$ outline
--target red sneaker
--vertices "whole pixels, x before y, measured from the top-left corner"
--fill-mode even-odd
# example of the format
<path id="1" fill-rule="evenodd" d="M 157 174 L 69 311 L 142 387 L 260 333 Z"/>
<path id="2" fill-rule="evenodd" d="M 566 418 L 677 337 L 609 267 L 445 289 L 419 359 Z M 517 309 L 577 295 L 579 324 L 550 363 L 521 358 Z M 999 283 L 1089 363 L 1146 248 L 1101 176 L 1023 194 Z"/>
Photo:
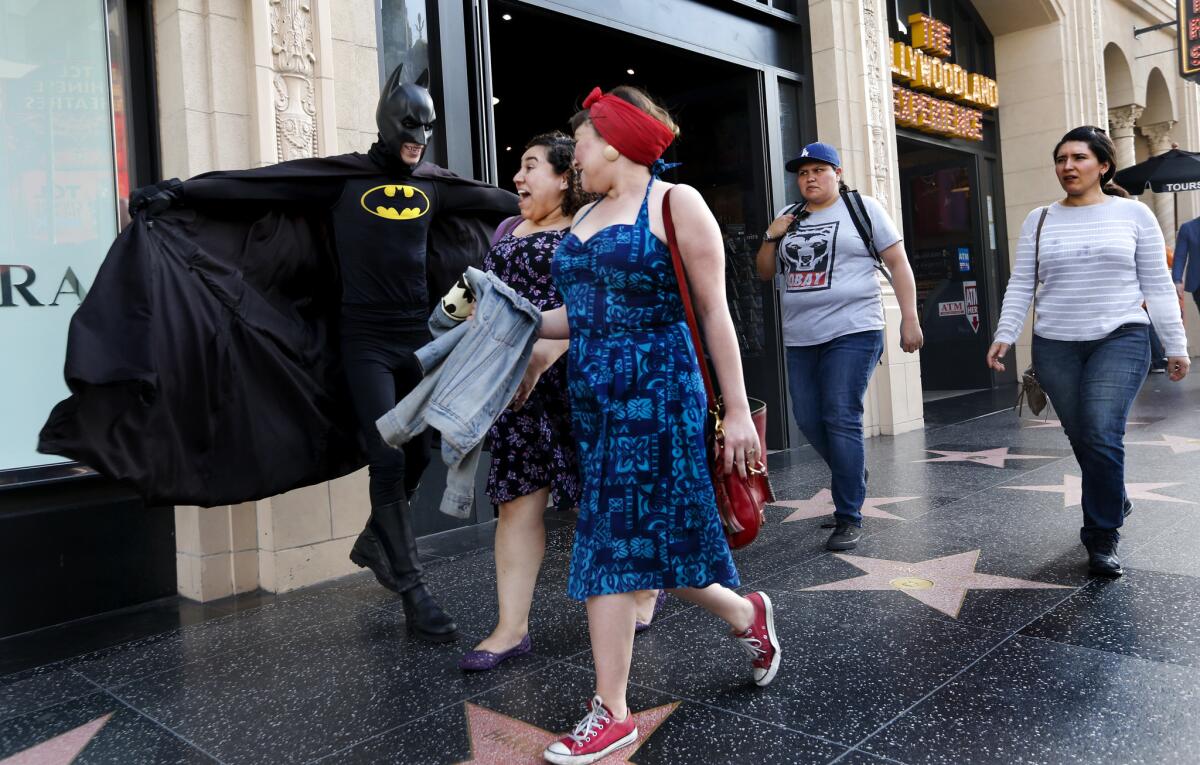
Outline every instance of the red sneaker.
<path id="1" fill-rule="evenodd" d="M 751 657 L 754 681 L 759 686 L 765 686 L 771 683 L 779 668 L 781 657 L 781 649 L 776 636 L 773 618 L 773 606 L 768 596 L 761 591 L 752 593 L 745 597 L 754 605 L 754 620 L 744 633 L 734 633 L 744 651 Z"/>
<path id="2" fill-rule="evenodd" d="M 600 695 L 592 697 L 590 711 L 571 733 L 549 745 L 543 752 L 544 759 L 557 765 L 584 765 L 598 761 L 614 751 L 632 744 L 637 740 L 638 732 L 632 713 L 628 713 L 624 721 L 614 721 L 611 712 L 604 706 Z"/>

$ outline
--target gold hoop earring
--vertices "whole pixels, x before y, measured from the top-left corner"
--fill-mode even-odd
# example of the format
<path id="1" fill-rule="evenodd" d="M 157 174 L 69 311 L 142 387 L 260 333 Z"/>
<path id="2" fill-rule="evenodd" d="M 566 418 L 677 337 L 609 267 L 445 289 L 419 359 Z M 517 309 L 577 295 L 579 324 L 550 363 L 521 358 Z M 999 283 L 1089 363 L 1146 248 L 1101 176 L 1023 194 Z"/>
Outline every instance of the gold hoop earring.
<path id="1" fill-rule="evenodd" d="M 621 157 L 618 150 L 611 145 L 606 145 L 602 152 L 604 158 L 610 162 L 614 162 Z"/>

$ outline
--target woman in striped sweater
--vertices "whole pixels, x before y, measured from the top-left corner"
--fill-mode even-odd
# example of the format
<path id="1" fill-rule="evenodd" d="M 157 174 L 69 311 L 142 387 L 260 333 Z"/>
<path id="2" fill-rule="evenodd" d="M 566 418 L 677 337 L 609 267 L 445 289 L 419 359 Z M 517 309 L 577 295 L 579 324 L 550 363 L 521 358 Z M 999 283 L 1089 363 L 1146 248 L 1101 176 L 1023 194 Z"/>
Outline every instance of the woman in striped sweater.
<path id="1" fill-rule="evenodd" d="M 1117 552 L 1119 531 L 1129 507 L 1124 488 L 1124 434 L 1129 410 L 1146 376 L 1150 361 L 1148 326 L 1152 320 L 1166 349 L 1169 379 L 1179 381 L 1188 373 L 1187 345 L 1174 288 L 1165 264 L 1163 237 L 1155 216 L 1142 202 L 1104 194 L 1116 171 L 1114 143 L 1101 129 L 1087 126 L 1068 131 L 1053 152 L 1057 177 L 1066 194 L 1062 200 L 1031 212 L 1023 225 L 994 343 L 987 353 L 987 364 L 1002 372 L 1002 359 L 1019 335 L 1037 283 L 1038 291 L 1032 350 L 1034 368 L 1063 425 L 1082 472 L 1083 542 L 1089 554 L 1089 573 L 1116 577 L 1123 573 Z"/>

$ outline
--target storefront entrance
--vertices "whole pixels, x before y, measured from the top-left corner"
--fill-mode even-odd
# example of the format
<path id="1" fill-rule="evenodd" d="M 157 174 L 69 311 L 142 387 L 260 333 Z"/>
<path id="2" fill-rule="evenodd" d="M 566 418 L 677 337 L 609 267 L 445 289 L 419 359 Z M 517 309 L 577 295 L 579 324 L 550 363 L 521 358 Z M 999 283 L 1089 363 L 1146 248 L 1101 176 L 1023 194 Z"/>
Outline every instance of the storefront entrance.
<path id="1" fill-rule="evenodd" d="M 902 138 L 898 141 L 905 244 L 916 280 L 918 310 L 926 341 L 921 354 L 922 383 L 928 400 L 957 392 L 984 389 L 1015 379 L 1013 370 L 997 376 L 983 364 L 998 316 L 1007 269 L 1001 243 L 997 241 L 996 195 L 992 193 L 991 160 L 978 154 L 936 146 L 928 142 Z"/>
<path id="2" fill-rule="evenodd" d="M 770 218 L 761 76 L 759 71 L 520 3 L 495 0 L 489 4 L 491 87 L 494 121 L 496 182 L 509 189 L 524 146 L 536 134 L 556 129 L 570 131 L 567 123 L 591 88 L 631 84 L 646 90 L 670 110 L 681 126 L 681 136 L 669 150 L 667 160 L 683 163 L 664 178 L 698 188 L 719 221 L 725 239 L 727 296 L 741 348 L 748 394 L 767 401 L 777 416 L 770 424 L 768 442 L 781 445 L 786 427 L 782 377 L 779 366 L 773 289 L 755 278 L 753 261 L 760 232 Z"/>

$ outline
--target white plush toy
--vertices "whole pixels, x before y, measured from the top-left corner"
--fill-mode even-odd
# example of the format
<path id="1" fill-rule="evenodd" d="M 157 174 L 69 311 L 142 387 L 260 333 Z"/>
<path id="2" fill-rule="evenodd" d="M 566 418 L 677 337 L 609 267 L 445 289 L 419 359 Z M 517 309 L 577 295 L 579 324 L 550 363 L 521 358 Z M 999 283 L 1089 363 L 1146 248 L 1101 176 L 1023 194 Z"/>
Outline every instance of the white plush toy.
<path id="1" fill-rule="evenodd" d="M 446 294 L 441 301 L 442 310 L 451 318 L 457 321 L 464 321 L 473 313 L 475 306 L 475 296 L 467 283 L 464 274 Z"/>

